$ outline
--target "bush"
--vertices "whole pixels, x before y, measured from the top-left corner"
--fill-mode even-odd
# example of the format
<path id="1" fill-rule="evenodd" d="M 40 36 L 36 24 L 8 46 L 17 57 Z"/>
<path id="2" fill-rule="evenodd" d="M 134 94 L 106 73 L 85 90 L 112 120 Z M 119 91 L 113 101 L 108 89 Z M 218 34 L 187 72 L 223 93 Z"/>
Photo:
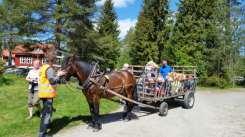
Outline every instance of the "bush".
<path id="1" fill-rule="evenodd" d="M 203 80 L 201 82 L 203 86 L 215 87 L 224 88 L 228 87 L 229 85 L 229 83 L 226 79 L 218 77 L 219 76 L 209 76 L 211 77 L 203 78 Z"/>
<path id="2" fill-rule="evenodd" d="M 4 63 L 2 59 L 0 59 L 0 79 L 3 75 L 4 71 Z"/>
<path id="3" fill-rule="evenodd" d="M 13 81 L 12 80 L 7 78 L 3 76 L 0 76 L 0 86 L 6 85 L 10 85 Z"/>

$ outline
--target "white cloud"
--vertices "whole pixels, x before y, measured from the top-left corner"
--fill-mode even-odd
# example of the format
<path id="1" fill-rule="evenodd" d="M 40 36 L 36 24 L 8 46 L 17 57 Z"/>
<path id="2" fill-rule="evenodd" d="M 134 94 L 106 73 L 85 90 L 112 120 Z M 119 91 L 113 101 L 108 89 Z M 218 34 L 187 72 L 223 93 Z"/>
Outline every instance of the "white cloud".
<path id="1" fill-rule="evenodd" d="M 120 20 L 118 21 L 120 33 L 119 38 L 122 39 L 126 36 L 128 30 L 132 27 L 134 27 L 137 21 L 136 19 L 122 19 L 124 20 Z"/>
<path id="2" fill-rule="evenodd" d="M 136 1 L 134 0 L 112 0 L 114 4 L 115 7 L 118 8 L 127 7 L 129 5 L 134 3 Z M 97 4 L 98 6 L 102 6 L 106 0 L 101 0 L 97 2 Z"/>

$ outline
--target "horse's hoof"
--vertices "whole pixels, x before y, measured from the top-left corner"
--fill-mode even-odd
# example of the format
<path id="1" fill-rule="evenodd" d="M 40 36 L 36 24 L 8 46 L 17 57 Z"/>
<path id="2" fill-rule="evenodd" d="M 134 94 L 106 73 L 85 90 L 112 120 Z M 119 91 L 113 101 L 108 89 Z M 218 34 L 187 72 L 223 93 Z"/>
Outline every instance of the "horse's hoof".
<path id="1" fill-rule="evenodd" d="M 93 123 L 89 123 L 86 128 L 87 129 L 93 129 L 94 127 Z"/>
<path id="2" fill-rule="evenodd" d="M 88 125 L 86 128 L 87 129 L 92 129 L 93 127 Z"/>
<path id="3" fill-rule="evenodd" d="M 131 113 L 130 118 L 130 119 L 137 120 L 139 119 L 137 115 L 133 113 Z"/>
<path id="4" fill-rule="evenodd" d="M 127 117 L 127 113 L 123 113 L 122 116 L 122 120 L 125 120 Z"/>
<path id="5" fill-rule="evenodd" d="M 122 121 L 128 121 L 128 118 L 126 117 L 122 117 Z"/>
<path id="6" fill-rule="evenodd" d="M 129 122 L 131 120 L 127 118 L 122 120 L 125 122 Z"/>
<path id="7" fill-rule="evenodd" d="M 130 121 L 132 119 L 128 116 L 127 116 L 123 118 L 123 121 L 126 122 Z"/>
<path id="8" fill-rule="evenodd" d="M 98 132 L 102 129 L 95 128 L 93 128 L 93 132 Z"/>

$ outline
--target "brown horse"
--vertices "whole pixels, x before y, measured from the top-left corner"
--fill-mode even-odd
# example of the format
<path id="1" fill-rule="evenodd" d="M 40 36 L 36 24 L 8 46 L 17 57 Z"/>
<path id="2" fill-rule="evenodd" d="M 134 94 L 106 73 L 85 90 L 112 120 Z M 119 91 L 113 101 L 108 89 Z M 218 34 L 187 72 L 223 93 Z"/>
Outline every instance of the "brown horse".
<path id="1" fill-rule="evenodd" d="M 102 128 L 101 123 L 100 121 L 99 123 L 99 109 L 100 99 L 103 98 L 110 98 L 114 96 L 110 94 L 103 90 L 99 88 L 99 86 L 89 81 L 89 78 L 92 78 L 91 74 L 96 75 L 93 71 L 95 67 L 94 68 L 95 65 L 80 61 L 76 57 L 72 56 L 73 57 L 68 57 L 65 61 L 62 67 L 63 70 L 67 72 L 64 77 L 67 82 L 70 78 L 72 76 L 76 77 L 79 81 L 79 84 L 84 88 L 83 92 L 87 100 L 89 107 L 92 119 L 90 126 L 96 131 L 100 130 Z M 115 71 L 106 75 L 98 76 L 94 79 L 97 80 L 98 84 L 105 86 L 105 87 L 114 91 L 131 99 L 133 99 L 135 94 L 134 95 L 134 90 L 136 83 L 136 81 L 132 73 L 131 73 L 127 71 Z M 133 115 L 132 114 L 133 104 L 129 102 L 126 102 L 127 109 L 126 110 L 123 114 L 123 119 L 130 120 L 131 120 Z"/>

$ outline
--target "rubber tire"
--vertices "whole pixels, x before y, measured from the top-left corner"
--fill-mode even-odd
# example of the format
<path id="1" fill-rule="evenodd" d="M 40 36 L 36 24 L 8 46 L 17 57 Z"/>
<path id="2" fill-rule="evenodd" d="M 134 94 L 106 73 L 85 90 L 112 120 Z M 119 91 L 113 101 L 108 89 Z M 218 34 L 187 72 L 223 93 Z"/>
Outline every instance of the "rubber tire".
<path id="1" fill-rule="evenodd" d="M 159 110 L 159 116 L 167 116 L 168 112 L 168 104 L 166 102 L 162 102 L 160 105 Z"/>
<path id="2" fill-rule="evenodd" d="M 195 103 L 195 97 L 194 92 L 187 92 L 184 97 L 183 108 L 188 109 L 192 109 Z M 190 102 L 191 101 L 193 102 Z"/>

